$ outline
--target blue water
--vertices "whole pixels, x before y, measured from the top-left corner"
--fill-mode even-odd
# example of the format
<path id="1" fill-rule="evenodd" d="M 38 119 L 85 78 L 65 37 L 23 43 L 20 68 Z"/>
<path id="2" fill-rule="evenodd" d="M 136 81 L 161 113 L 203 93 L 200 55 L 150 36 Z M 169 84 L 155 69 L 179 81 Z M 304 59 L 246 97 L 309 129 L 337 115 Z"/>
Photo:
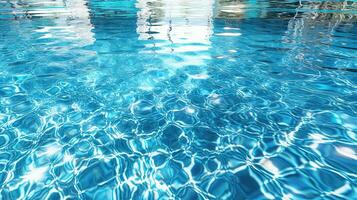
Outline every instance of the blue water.
<path id="1" fill-rule="evenodd" d="M 210 0 L 77 0 L 33 1 L 0 0 L 0 199 L 8 200 L 17 199 L 106 199 L 343 199 L 357 199 L 357 3 L 352 1 L 311 1 L 281 0 L 277 1 L 255 0 L 236 1 Z"/>

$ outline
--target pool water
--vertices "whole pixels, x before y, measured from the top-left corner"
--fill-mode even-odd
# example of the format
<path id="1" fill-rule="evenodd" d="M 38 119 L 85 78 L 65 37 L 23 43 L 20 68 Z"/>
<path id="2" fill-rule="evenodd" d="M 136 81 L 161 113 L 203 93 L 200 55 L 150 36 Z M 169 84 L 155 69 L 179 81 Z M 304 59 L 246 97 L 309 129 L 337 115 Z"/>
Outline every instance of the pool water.
<path id="1" fill-rule="evenodd" d="M 353 1 L 329 1 L 265 0 L 105 0 L 0 0 L 0 199 L 99 199 L 357 199 L 357 3 Z"/>

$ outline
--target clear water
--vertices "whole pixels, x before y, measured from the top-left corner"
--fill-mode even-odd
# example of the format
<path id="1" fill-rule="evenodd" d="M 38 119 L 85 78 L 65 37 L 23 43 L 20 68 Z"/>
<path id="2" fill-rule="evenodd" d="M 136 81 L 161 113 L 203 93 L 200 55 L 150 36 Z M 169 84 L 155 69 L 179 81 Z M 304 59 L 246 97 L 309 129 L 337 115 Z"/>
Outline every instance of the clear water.
<path id="1" fill-rule="evenodd" d="M 0 199 L 251 199 L 357 199 L 357 5 L 353 2 L 300 1 L 292 0 L 280 1 L 251 0 L 242 1 L 202 0 L 57 0 L 53 1 L 25 0 L 0 0 Z"/>

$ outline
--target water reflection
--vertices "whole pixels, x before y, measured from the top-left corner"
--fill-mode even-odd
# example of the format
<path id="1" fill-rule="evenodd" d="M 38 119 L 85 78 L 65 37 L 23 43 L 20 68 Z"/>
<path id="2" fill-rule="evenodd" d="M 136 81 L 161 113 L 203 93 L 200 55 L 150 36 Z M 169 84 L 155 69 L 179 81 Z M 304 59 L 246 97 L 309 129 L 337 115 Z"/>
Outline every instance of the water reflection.
<path id="1" fill-rule="evenodd" d="M 352 60 L 356 58 L 355 47 L 354 49 L 355 43 L 354 41 L 347 43 L 343 37 L 351 37 L 345 33 L 347 27 L 351 27 L 352 24 L 356 22 L 357 18 L 353 11 L 356 7 L 357 3 L 349 3 L 346 1 L 339 2 L 318 2 L 314 3 L 310 2 L 303 2 L 297 6 L 295 14 L 289 20 L 284 37 L 284 41 L 293 45 L 290 51 L 287 52 L 283 63 L 296 63 L 296 66 L 305 67 L 312 67 L 318 70 L 322 68 L 325 69 L 335 70 L 339 69 L 344 70 L 351 70 L 356 67 L 356 66 Z M 322 47 L 332 46 L 337 47 L 336 49 Z M 336 68 L 331 66 L 331 62 L 335 66 L 339 66 Z M 310 11 L 308 12 L 301 12 L 303 11 Z"/>
<path id="2" fill-rule="evenodd" d="M 269 5 L 269 2 L 252 0 L 241 1 L 235 0 L 217 0 L 215 6 L 215 18 L 228 19 L 243 19 L 250 18 L 265 17 L 267 12 L 266 9 Z"/>
<path id="3" fill-rule="evenodd" d="M 36 32 L 42 34 L 41 38 L 46 39 L 50 38 L 54 39 L 54 38 L 62 40 L 76 40 L 80 42 L 77 44 L 87 45 L 92 44 L 94 40 L 94 36 L 92 32 L 93 27 L 91 26 L 89 11 L 86 0 L 64 0 L 42 1 L 40 2 L 28 0 L 20 1 L 16 1 L 12 0 L 7 2 L 6 8 L 10 8 L 5 10 L 6 15 L 1 11 L 2 16 L 8 16 L 4 19 L 9 20 L 34 19 L 41 18 L 48 19 L 49 23 L 45 25 L 40 25 Z"/>
<path id="4" fill-rule="evenodd" d="M 209 59 L 209 55 L 202 52 L 209 50 L 211 43 L 209 39 L 213 32 L 212 18 L 214 0 L 203 0 L 195 1 L 181 0 L 177 1 L 165 0 L 138 0 L 136 6 L 139 10 L 137 16 L 137 31 L 139 35 L 139 40 L 149 40 L 150 42 L 145 43 L 145 49 L 141 52 L 171 53 L 175 53 L 185 61 L 177 63 L 176 67 L 180 67 L 190 65 L 201 65 L 205 63 L 205 59 Z M 195 53 L 201 51 L 199 55 Z"/>
<path id="5" fill-rule="evenodd" d="M 93 27 L 90 20 L 90 11 L 88 7 L 87 6 L 87 1 L 85 0 L 66 0 L 62 2 L 64 2 L 65 8 L 70 14 L 67 20 L 63 21 L 63 20 L 56 23 L 62 24 L 66 24 L 70 27 L 70 31 L 74 34 L 75 37 L 79 39 L 85 43 L 85 45 L 89 45 L 93 43 L 94 41 L 94 35 L 92 31 Z"/>
<path id="6" fill-rule="evenodd" d="M 202 1 L 196 1 L 180 0 L 176 1 L 164 0 L 138 0 L 136 7 L 139 9 L 138 14 L 137 30 L 139 34 L 139 38 L 144 40 L 149 39 L 168 40 L 174 43 L 185 43 L 194 42 L 206 44 L 209 44 L 209 38 L 212 33 L 212 22 L 213 0 Z"/>

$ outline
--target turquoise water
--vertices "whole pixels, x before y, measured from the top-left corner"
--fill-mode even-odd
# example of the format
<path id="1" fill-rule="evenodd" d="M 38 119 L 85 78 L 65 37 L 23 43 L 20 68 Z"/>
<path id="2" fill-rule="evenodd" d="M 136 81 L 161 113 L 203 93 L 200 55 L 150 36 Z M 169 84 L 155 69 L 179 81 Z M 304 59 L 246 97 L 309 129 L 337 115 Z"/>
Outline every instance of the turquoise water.
<path id="1" fill-rule="evenodd" d="M 277 1 L 255 0 L 238 1 L 206 0 L 63 0 L 48 1 L 22 0 L 0 0 L 0 199 L 8 200 L 19 199 L 273 199 L 357 199 L 357 4 L 352 1 L 330 3 L 325 1 Z"/>

